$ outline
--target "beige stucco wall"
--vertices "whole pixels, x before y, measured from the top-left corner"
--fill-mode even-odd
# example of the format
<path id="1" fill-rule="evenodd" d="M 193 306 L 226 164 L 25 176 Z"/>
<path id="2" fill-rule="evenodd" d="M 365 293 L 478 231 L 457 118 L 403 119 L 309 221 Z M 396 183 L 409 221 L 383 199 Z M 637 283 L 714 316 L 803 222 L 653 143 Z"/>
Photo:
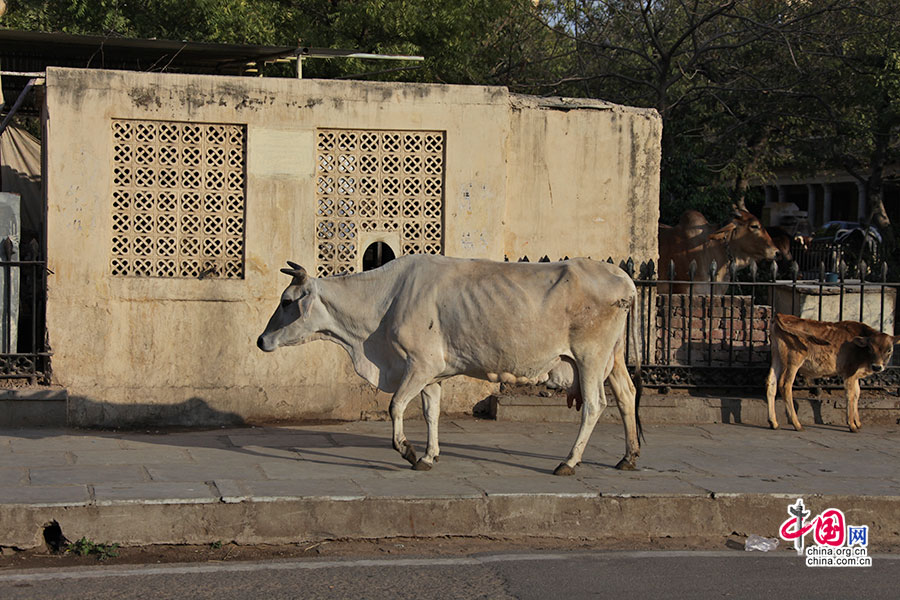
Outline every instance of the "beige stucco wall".
<path id="1" fill-rule="evenodd" d="M 55 381 L 70 390 L 70 422 L 80 425 L 203 424 L 321 418 L 356 419 L 387 409 L 388 396 L 374 391 L 356 375 L 342 349 L 322 341 L 265 355 L 254 346 L 288 279 L 278 272 L 288 258 L 311 268 L 315 262 L 315 132 L 318 127 L 446 131 L 444 249 L 446 255 L 514 260 L 521 255 L 577 256 L 655 259 L 660 122 L 655 113 L 598 103 L 588 108 L 559 108 L 558 103 L 511 96 L 505 88 L 175 75 L 50 68 L 47 73 L 45 140 L 49 275 L 47 316 Z M 167 279 L 114 277 L 109 274 L 111 223 L 111 119 L 143 119 L 242 124 L 247 126 L 245 279 Z M 493 389 L 489 385 L 462 379 L 445 384 L 444 411 L 469 411 Z"/>
<path id="2" fill-rule="evenodd" d="M 656 111 L 636 109 L 588 99 L 542 99 L 524 96 L 511 96 L 510 101 L 509 166 L 504 233 L 505 252 L 511 261 L 527 256 L 531 262 L 547 255 L 552 261 L 581 255 L 603 260 L 612 257 L 617 262 L 632 256 L 636 264 L 656 258 L 659 185 L 661 122 Z"/>

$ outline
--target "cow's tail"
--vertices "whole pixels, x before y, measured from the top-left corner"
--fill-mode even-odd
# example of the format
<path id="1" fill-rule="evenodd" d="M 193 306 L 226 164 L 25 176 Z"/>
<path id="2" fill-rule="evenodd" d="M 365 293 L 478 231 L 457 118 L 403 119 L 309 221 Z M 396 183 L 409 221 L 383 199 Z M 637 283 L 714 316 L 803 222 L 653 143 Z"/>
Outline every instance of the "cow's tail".
<path id="1" fill-rule="evenodd" d="M 641 344 L 641 336 L 636 333 L 639 326 L 639 316 L 636 310 L 637 290 L 631 299 L 630 320 L 630 326 L 627 333 L 630 337 L 630 345 L 635 355 L 635 369 L 633 377 L 633 381 L 635 389 L 635 400 L 634 404 L 635 416 L 639 446 L 644 438 L 642 427 L 639 415 L 640 400 L 642 393 L 641 360 L 642 351 Z"/>

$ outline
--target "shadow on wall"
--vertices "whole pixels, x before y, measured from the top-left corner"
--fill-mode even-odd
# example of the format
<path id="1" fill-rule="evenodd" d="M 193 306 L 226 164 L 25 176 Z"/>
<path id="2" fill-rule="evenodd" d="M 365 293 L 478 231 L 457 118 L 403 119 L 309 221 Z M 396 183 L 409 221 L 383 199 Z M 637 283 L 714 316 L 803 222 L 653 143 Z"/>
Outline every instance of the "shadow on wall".
<path id="1" fill-rule="evenodd" d="M 198 427 L 239 426 L 247 425 L 243 417 L 235 413 L 215 409 L 204 399 L 197 397 L 175 404 L 118 403 L 98 402 L 84 396 L 70 396 L 68 400 L 68 424 L 72 427 L 130 429 L 176 427 Z"/>
<path id="2" fill-rule="evenodd" d="M 794 398 L 794 406 L 797 413 L 806 416 L 811 413 L 811 419 L 813 423 L 818 425 L 835 424 L 836 421 L 832 420 L 828 423 L 824 420 L 822 412 L 822 401 L 814 398 Z M 728 424 L 743 424 L 742 415 L 742 407 L 746 400 L 741 398 L 721 398 L 721 422 Z M 776 411 L 779 421 L 784 421 L 784 400 L 779 394 L 776 399 Z M 750 423 L 755 422 L 751 416 Z"/>

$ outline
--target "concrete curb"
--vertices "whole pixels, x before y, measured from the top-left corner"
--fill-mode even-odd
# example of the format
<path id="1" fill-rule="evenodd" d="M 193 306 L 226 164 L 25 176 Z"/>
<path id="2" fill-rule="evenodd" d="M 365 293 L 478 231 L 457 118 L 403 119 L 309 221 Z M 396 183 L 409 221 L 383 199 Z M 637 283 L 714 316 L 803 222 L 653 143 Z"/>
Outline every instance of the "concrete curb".
<path id="1" fill-rule="evenodd" d="M 0 545 L 31 549 L 42 545 L 45 526 L 57 522 L 65 535 L 134 546 L 157 544 L 208 544 L 221 541 L 243 544 L 280 544 L 333 539 L 362 539 L 404 537 L 483 536 L 500 538 L 547 537 L 587 540 L 673 538 L 722 540 L 731 535 L 773 535 L 787 516 L 786 508 L 797 496 L 774 494 L 664 495 L 631 496 L 625 495 L 597 496 L 550 494 L 505 494 L 495 495 L 416 498 L 402 497 L 258 499 L 236 503 L 208 503 L 162 502 L 52 507 L 5 505 L 0 508 Z M 869 538 L 874 549 L 900 546 L 900 497 L 804 496 L 806 506 L 815 514 L 830 507 L 845 507 L 848 524 L 869 523 Z"/>

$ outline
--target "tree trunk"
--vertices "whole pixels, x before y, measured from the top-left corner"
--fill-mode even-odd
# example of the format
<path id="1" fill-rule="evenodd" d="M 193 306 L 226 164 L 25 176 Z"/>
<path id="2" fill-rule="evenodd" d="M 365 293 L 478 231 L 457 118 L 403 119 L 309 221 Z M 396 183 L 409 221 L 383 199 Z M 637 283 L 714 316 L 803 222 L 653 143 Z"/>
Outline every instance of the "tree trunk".
<path id="1" fill-rule="evenodd" d="M 882 236 L 887 249 L 890 251 L 895 247 L 895 241 L 893 229 L 883 203 L 883 190 L 880 184 L 877 190 L 870 188 L 868 192 L 868 214 L 867 219 L 870 225 L 877 227 Z"/>
<path id="2" fill-rule="evenodd" d="M 749 187 L 749 181 L 744 177 L 743 173 L 739 173 L 735 178 L 735 180 L 731 196 L 733 206 L 741 210 L 747 210 L 745 203 L 746 193 Z"/>

